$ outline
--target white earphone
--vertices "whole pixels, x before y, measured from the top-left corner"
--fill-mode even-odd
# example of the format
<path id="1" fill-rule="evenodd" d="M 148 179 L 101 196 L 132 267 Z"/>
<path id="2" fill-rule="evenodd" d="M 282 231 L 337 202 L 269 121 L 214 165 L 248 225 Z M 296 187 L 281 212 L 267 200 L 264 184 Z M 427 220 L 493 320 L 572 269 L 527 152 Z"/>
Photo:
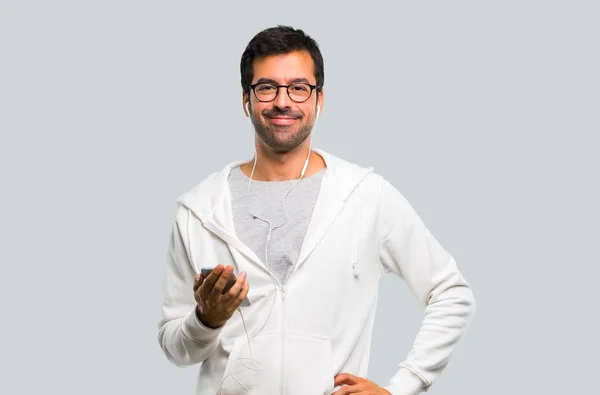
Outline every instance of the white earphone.
<path id="1" fill-rule="evenodd" d="M 222 387 L 225 380 L 230 377 L 237 383 L 249 392 L 251 391 L 236 379 L 235 374 L 239 373 L 246 369 L 252 371 L 260 371 L 264 368 L 260 362 L 252 358 L 252 351 L 250 346 L 251 340 L 241 309 L 238 307 L 238 311 L 240 314 L 246 335 L 250 354 L 250 357 L 241 357 L 236 359 L 234 363 L 240 360 L 253 362 L 257 367 L 251 367 L 242 362 L 242 364 L 245 369 L 233 371 L 225 376 L 222 380 L 218 393 L 221 394 Z M 275 226 L 278 228 L 284 225 L 287 221 L 287 216 L 286 197 L 290 192 L 302 179 L 306 171 L 312 150 L 312 140 L 316 126 L 317 121 L 315 119 L 315 124 L 312 132 L 308 155 L 305 161 L 298 180 L 288 189 L 283 198 L 283 202 L 285 217 L 284 221 L 281 225 Z M 269 230 L 265 247 L 265 263 L 268 267 L 268 248 L 274 226 L 269 221 L 262 219 L 253 213 L 254 218 L 266 222 L 269 226 Z M 252 337 L 253 340 L 265 327 L 269 320 L 276 301 L 277 288 L 274 281 L 275 293 L 272 305 L 266 320 L 260 329 Z M 257 162 L 257 152 L 255 145 L 254 150 L 254 163 L 248 184 L 248 194 L 250 191 L 250 186 Z M 249 102 L 245 102 L 245 109 L 250 119 Z M 317 119 L 320 114 L 320 105 L 317 104 L 316 115 Z"/>
<path id="2" fill-rule="evenodd" d="M 311 139 L 308 156 L 306 159 L 303 167 L 300 174 L 300 178 L 302 178 L 304 175 L 308 165 L 310 156 L 312 149 L 312 138 L 314 135 L 314 129 L 311 138 Z M 320 105 L 317 105 L 316 118 L 318 118 L 320 114 Z M 314 127 L 315 131 L 316 129 L 316 124 Z"/>

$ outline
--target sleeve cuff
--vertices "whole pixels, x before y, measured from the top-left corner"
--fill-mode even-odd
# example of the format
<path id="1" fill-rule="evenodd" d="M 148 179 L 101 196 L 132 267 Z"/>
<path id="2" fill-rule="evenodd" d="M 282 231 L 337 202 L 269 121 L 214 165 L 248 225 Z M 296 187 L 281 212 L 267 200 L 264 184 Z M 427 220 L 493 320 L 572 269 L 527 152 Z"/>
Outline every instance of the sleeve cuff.
<path id="1" fill-rule="evenodd" d="M 393 395 L 417 395 L 426 390 L 422 380 L 408 369 L 401 366 L 392 378 L 387 386 L 383 388 Z"/>
<path id="2" fill-rule="evenodd" d="M 216 340 L 219 336 L 223 327 L 218 328 L 214 329 L 207 327 L 199 320 L 194 309 L 185 316 L 182 323 L 182 330 L 185 335 L 192 340 L 197 341 L 203 343 L 210 343 Z"/>

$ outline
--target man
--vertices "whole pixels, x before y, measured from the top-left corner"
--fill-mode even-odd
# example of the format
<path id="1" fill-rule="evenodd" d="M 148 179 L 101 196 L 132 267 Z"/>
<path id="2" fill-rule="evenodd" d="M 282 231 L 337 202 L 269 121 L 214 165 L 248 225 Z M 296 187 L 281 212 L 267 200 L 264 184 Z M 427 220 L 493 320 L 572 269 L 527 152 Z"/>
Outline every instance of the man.
<path id="1" fill-rule="evenodd" d="M 255 128 L 255 154 L 253 160 L 232 162 L 208 177 L 179 198 L 166 265 L 164 301 L 158 339 L 167 358 L 178 366 L 200 365 L 196 394 L 282 394 L 293 395 L 332 394 L 417 394 L 428 389 L 444 369 L 470 321 L 475 305 L 472 291 L 449 254 L 439 244 L 401 193 L 372 169 L 360 167 L 311 146 L 311 132 L 324 104 L 324 61 L 316 42 L 301 30 L 280 26 L 263 30 L 250 41 L 241 59 L 242 106 Z M 382 386 L 366 379 L 379 280 L 386 272 L 401 276 L 426 312 L 412 349 L 389 382 Z M 237 279 L 231 288 L 224 288 L 233 276 Z M 200 271 L 215 267 L 206 277 Z"/>

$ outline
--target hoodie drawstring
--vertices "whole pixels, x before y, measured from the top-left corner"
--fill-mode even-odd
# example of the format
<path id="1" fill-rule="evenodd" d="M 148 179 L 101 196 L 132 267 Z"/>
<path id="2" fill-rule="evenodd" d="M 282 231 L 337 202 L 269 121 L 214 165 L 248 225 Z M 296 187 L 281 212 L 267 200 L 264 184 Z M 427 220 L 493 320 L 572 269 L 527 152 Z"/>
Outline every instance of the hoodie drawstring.
<path id="1" fill-rule="evenodd" d="M 360 192 L 358 187 L 357 189 L 357 197 L 358 201 L 356 213 L 357 213 L 357 221 L 355 239 L 354 251 L 353 264 L 352 269 L 353 267 L 353 274 L 357 279 L 360 273 L 358 269 L 358 258 L 360 231 L 360 211 L 361 207 Z"/>

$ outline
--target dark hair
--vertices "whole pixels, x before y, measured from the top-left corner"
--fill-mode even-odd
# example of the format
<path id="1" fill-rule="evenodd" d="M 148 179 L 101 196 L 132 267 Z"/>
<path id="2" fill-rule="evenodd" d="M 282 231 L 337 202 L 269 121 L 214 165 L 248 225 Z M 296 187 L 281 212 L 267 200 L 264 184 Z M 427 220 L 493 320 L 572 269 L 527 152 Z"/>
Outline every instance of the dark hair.
<path id="1" fill-rule="evenodd" d="M 301 30 L 286 26 L 279 25 L 261 31 L 251 39 L 242 55 L 240 64 L 241 80 L 242 90 L 248 94 L 253 77 L 253 63 L 254 59 L 274 55 L 285 54 L 299 50 L 306 50 L 310 55 L 314 63 L 314 72 L 316 80 L 317 91 L 320 91 L 324 83 L 324 64 L 322 55 L 317 42 Z"/>

